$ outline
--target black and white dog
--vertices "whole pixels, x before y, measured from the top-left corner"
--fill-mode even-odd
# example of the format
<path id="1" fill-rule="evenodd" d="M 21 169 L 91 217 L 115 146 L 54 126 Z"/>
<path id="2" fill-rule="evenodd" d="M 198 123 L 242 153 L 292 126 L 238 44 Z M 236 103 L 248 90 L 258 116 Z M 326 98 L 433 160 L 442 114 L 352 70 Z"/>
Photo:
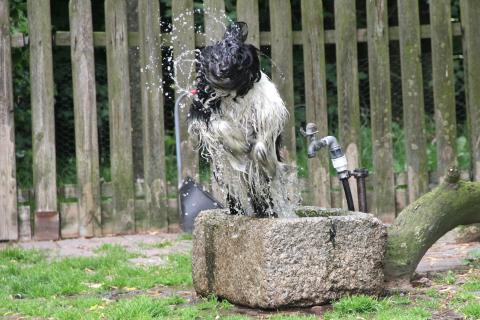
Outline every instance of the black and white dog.
<path id="1" fill-rule="evenodd" d="M 275 216 L 280 212 L 274 211 L 279 207 L 283 207 L 292 199 L 287 195 L 285 178 L 287 166 L 281 162 L 279 150 L 280 136 L 289 115 L 276 87 L 266 75 L 260 71 L 259 50 L 252 45 L 245 43 L 248 32 L 247 24 L 239 22 L 229 26 L 222 40 L 205 48 L 200 52 L 197 81 L 197 92 L 189 112 L 189 133 L 198 137 L 200 146 L 206 153 L 212 163 L 215 177 L 222 188 L 226 190 L 229 207 L 232 214 L 240 213 L 260 217 Z"/>

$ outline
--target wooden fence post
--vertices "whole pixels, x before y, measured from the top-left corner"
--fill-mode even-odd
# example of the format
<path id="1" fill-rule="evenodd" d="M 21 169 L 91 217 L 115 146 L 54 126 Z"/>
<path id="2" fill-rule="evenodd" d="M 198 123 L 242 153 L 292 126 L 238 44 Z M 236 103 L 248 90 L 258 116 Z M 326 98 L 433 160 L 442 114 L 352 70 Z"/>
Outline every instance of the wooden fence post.
<path id="1" fill-rule="evenodd" d="M 302 0 L 301 5 L 303 45 L 305 85 L 306 121 L 317 124 L 320 136 L 328 136 L 328 122 L 326 80 L 324 36 L 323 17 L 323 6 L 321 0 Z M 320 152 L 317 157 L 308 161 L 308 182 L 310 191 L 308 204 L 326 207 L 331 207 L 331 203 L 329 165 L 329 159 L 328 152 Z"/>
<path id="2" fill-rule="evenodd" d="M 173 29 L 172 34 L 176 38 L 173 42 L 173 54 L 175 59 L 182 57 L 183 61 L 194 60 L 195 41 L 194 22 L 194 11 L 193 0 L 176 0 L 172 2 L 172 13 Z M 198 180 L 199 164 L 199 157 L 198 152 L 194 150 L 194 146 L 189 137 L 186 124 L 186 119 L 188 114 L 189 108 L 188 104 L 184 104 L 181 110 L 180 115 L 181 130 L 180 139 L 181 139 L 182 169 L 181 176 L 184 178 L 188 176 Z M 189 70 L 175 74 L 178 86 L 183 89 L 193 89 L 193 86 L 195 77 L 194 68 Z M 179 222 L 179 214 L 168 216 L 169 225 L 175 224 Z M 178 181 L 179 185 L 183 181 Z"/>
<path id="3" fill-rule="evenodd" d="M 449 168 L 457 163 L 456 154 L 456 120 L 453 60 L 451 16 L 451 0 L 436 0 L 430 2 L 430 13 L 431 33 L 432 55 L 433 91 L 434 95 L 436 138 L 437 154 L 437 169 L 441 178 L 446 174 Z"/>
<path id="4" fill-rule="evenodd" d="M 79 228 L 79 234 L 83 237 L 101 236 L 101 209 L 98 138 L 96 98 L 93 41 L 92 13 L 90 1 L 80 0 L 70 0 L 69 9 L 70 18 L 72 74 L 75 121 L 75 137 L 78 192 Z"/>
<path id="5" fill-rule="evenodd" d="M 269 0 L 271 33 L 271 46 L 272 60 L 275 64 L 272 68 L 272 79 L 280 93 L 290 114 L 289 118 L 284 130 L 283 141 L 284 147 L 282 151 L 283 156 L 288 163 L 296 164 L 295 118 L 294 109 L 293 67 L 293 38 L 291 18 L 291 5 L 289 0 Z"/>
<path id="6" fill-rule="evenodd" d="M 395 197 L 393 163 L 393 152 L 391 114 L 391 96 L 389 52 L 388 21 L 388 9 L 386 0 L 367 0 L 367 19 L 369 70 L 370 104 L 371 112 L 372 143 L 374 175 L 374 207 L 373 213 L 384 220 L 394 221 L 395 216 Z"/>
<path id="7" fill-rule="evenodd" d="M 50 0 L 28 0 L 28 9 L 30 48 L 30 73 L 32 116 L 33 148 L 33 174 L 35 194 L 35 230 L 34 235 L 36 240 L 53 240 L 59 238 L 59 216 L 57 208 L 56 162 L 55 141 L 54 98 L 54 90 L 52 56 L 52 41 L 50 7 Z"/>
<path id="8" fill-rule="evenodd" d="M 11 67 L 12 69 L 11 52 L 10 27 L 9 20 L 9 0 L 0 1 L 0 151 L 0 236 L 0 240 L 16 240 L 18 237 L 18 223 L 17 200 L 15 153 L 14 120 L 14 114 L 12 80 Z"/>
<path id="9" fill-rule="evenodd" d="M 162 61 L 161 48 L 160 9 L 158 1 L 139 0 L 138 14 L 140 38 L 140 58 L 142 98 L 143 138 L 143 161 L 145 185 L 146 216 L 143 221 L 138 221 L 137 230 L 147 231 L 167 227 L 168 222 L 166 200 L 167 195 L 165 153 L 164 112 L 162 82 Z"/>
<path id="10" fill-rule="evenodd" d="M 413 202 L 420 196 L 428 191 L 428 178 L 425 129 L 425 124 L 423 86 L 423 81 L 421 59 L 419 8 L 417 0 L 398 0 L 399 31 L 402 83 L 403 117 L 404 122 L 405 142 L 407 159 L 408 189 L 408 202 Z"/>
<path id="11" fill-rule="evenodd" d="M 461 0 L 461 18 L 464 31 L 464 57 L 466 84 L 467 106 L 467 119 L 469 123 L 469 138 L 471 149 L 472 173 L 472 177 L 474 181 L 480 181 L 480 90 L 480 30 L 478 27 L 478 19 L 480 16 L 480 2 L 477 0 Z"/>
<path id="12" fill-rule="evenodd" d="M 225 5 L 224 0 L 204 0 L 204 15 L 205 31 L 205 35 L 209 35 L 206 39 L 206 44 L 209 45 L 214 43 L 222 39 L 225 30 L 224 25 L 226 23 L 225 14 Z"/>
<path id="13" fill-rule="evenodd" d="M 129 73 L 130 85 L 131 107 L 132 135 L 132 149 L 134 173 L 135 183 L 144 180 L 143 157 L 143 124 L 141 93 L 142 89 L 141 87 L 140 48 L 140 42 L 136 45 L 129 44 Z M 129 34 L 132 33 L 139 35 L 139 27 L 138 12 L 139 0 L 127 0 L 127 27 Z M 143 212 L 137 207 L 135 207 L 136 222 L 142 215 L 139 213 Z"/>
<path id="14" fill-rule="evenodd" d="M 113 187 L 113 201 L 112 224 L 114 233 L 133 233 L 135 229 L 134 208 L 134 193 L 131 120 L 128 51 L 126 4 L 125 0 L 105 0 L 107 68 L 108 78 L 109 112 L 110 126 L 111 162 L 111 171 Z"/>
<path id="15" fill-rule="evenodd" d="M 259 27 L 260 23 L 259 18 L 259 5 L 258 0 L 243 0 L 241 1 L 237 1 L 237 20 L 242 21 L 247 23 L 249 32 L 247 40 L 247 43 L 253 44 L 255 47 L 260 48 L 260 31 Z"/>
<path id="16" fill-rule="evenodd" d="M 361 165 L 360 128 L 360 115 L 359 98 L 357 50 L 356 6 L 354 0 L 336 0 L 334 8 L 336 40 L 337 91 L 338 95 L 338 117 L 339 137 L 340 143 L 344 149 L 347 157 L 349 171 L 357 168 Z M 355 204 L 357 199 L 356 183 L 350 183 Z"/>

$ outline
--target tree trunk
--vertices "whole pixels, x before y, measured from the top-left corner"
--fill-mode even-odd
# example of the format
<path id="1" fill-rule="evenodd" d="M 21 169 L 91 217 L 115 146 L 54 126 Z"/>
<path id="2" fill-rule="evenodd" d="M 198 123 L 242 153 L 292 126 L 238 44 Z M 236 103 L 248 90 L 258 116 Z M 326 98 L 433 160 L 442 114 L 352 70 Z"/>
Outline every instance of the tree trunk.
<path id="1" fill-rule="evenodd" d="M 385 273 L 387 280 L 392 280 L 411 276 L 424 254 L 439 238 L 452 229 L 460 225 L 466 225 L 480 222 L 480 182 L 459 181 L 459 173 L 457 169 L 450 169 L 446 178 L 437 188 L 421 197 L 403 210 L 388 230 L 388 235 L 385 268 Z"/>

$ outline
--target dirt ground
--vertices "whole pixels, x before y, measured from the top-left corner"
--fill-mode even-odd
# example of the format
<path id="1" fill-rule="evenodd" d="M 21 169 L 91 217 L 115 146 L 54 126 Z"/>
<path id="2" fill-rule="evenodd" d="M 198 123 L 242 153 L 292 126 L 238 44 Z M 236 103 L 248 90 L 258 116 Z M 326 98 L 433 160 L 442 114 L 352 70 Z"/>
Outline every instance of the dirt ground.
<path id="1" fill-rule="evenodd" d="M 145 234 L 102 237 L 98 238 L 84 239 L 84 238 L 55 241 L 38 241 L 20 242 L 16 245 L 26 249 L 47 249 L 50 255 L 59 257 L 76 256 L 91 256 L 95 255 L 95 249 L 106 243 L 111 244 L 117 244 L 123 246 L 128 250 L 140 253 L 141 257 L 135 258 L 131 260 L 133 263 L 147 265 L 162 265 L 164 262 L 161 257 L 173 252 L 182 253 L 186 253 L 190 251 L 192 247 L 192 241 L 174 241 L 179 238 L 180 234 L 176 233 L 152 233 Z M 417 268 L 417 272 L 423 273 L 450 270 L 464 267 L 464 260 L 469 252 L 476 249 L 480 249 L 480 242 L 462 243 L 455 243 L 456 233 L 452 231 L 436 242 L 425 255 Z M 161 248 L 157 248 L 153 245 L 162 241 L 171 241 L 171 245 Z M 0 243 L 0 249 L 8 244 L 6 243 Z"/>

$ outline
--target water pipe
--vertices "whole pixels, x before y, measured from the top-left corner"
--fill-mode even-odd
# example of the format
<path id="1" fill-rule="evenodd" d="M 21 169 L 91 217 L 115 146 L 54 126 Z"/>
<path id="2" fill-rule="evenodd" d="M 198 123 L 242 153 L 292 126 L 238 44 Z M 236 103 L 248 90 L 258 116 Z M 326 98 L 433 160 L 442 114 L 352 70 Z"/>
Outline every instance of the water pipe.
<path id="1" fill-rule="evenodd" d="M 328 136 L 318 139 L 317 136 L 318 130 L 316 124 L 312 123 L 308 123 L 306 126 L 306 130 L 301 129 L 301 133 L 308 139 L 309 143 L 307 154 L 309 158 L 313 158 L 321 148 L 328 147 L 332 164 L 335 169 L 336 170 L 343 187 L 347 203 L 348 208 L 350 211 L 354 211 L 354 206 L 353 199 L 348 181 L 350 177 L 350 173 L 347 167 L 347 160 L 337 140 L 334 136 Z"/>
<path id="2" fill-rule="evenodd" d="M 188 92 L 183 93 L 178 96 L 175 102 L 174 112 L 175 126 L 176 153 L 177 165 L 177 178 L 178 188 L 182 187 L 182 166 L 181 147 L 181 143 L 180 120 L 180 108 L 182 100 L 186 97 L 196 94 L 197 90 L 195 89 Z"/>
<path id="3" fill-rule="evenodd" d="M 355 177 L 357 184 L 358 203 L 359 207 L 359 211 L 364 212 L 368 212 L 368 209 L 366 195 L 366 186 L 365 182 L 366 176 L 367 178 L 369 174 L 368 169 L 364 168 L 358 168 L 353 171 L 353 176 Z"/>

